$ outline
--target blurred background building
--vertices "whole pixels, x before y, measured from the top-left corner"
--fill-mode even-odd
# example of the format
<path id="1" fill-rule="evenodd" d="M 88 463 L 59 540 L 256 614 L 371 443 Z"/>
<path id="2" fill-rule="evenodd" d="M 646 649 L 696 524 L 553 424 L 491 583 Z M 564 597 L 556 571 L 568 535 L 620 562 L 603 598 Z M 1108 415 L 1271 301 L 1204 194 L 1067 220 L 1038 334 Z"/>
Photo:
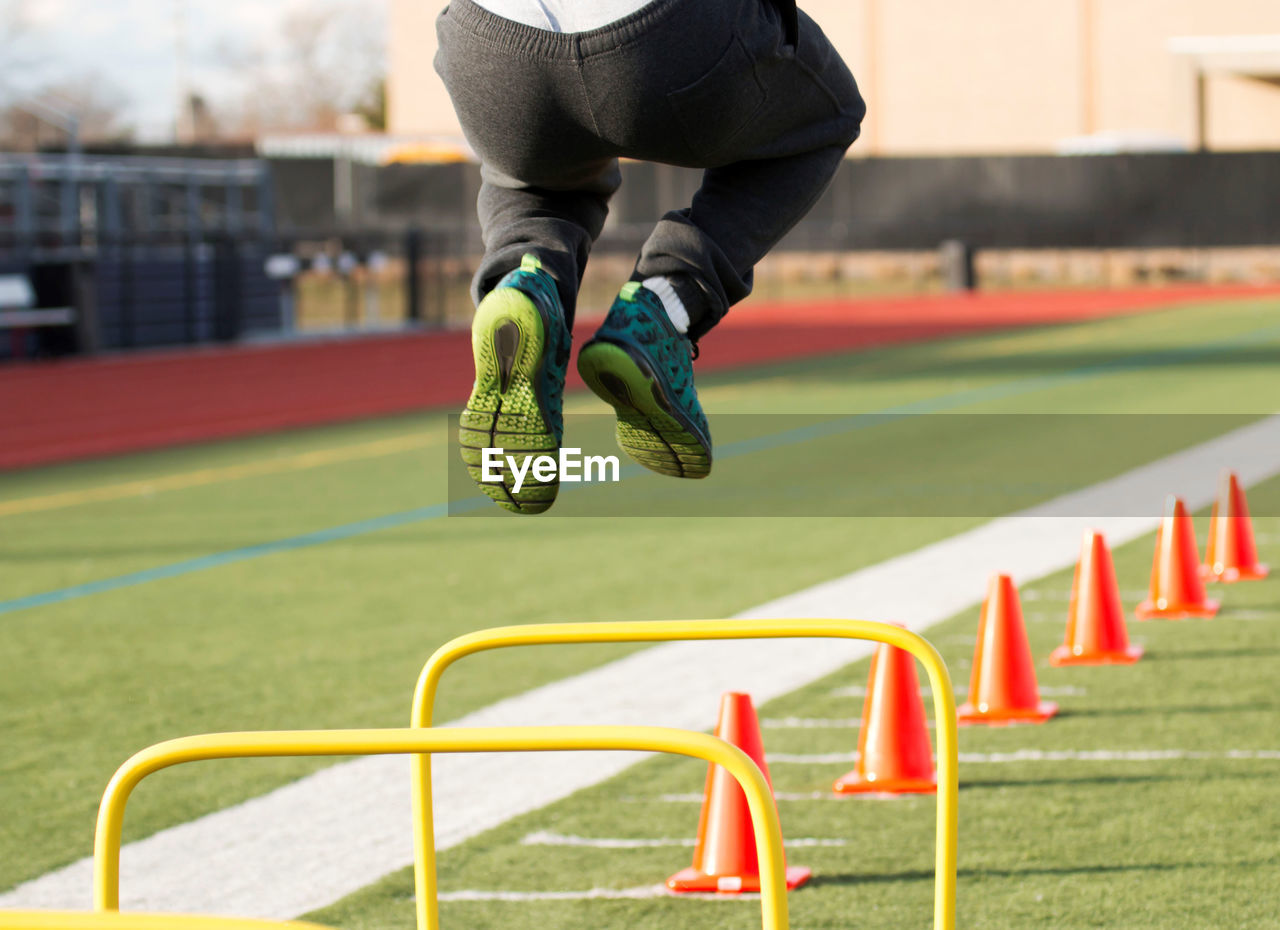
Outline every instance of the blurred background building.
<path id="1" fill-rule="evenodd" d="M 850 154 L 869 156 L 1041 153 L 1127 149 L 1252 149 L 1280 147 L 1280 4 L 1274 0 L 984 0 L 975 4 L 948 0 L 808 0 L 800 5 L 821 25 L 853 69 L 870 107 L 863 138 Z M 415 0 L 390 0 L 390 39 L 388 63 L 388 125 L 393 134 L 457 134 L 458 128 L 446 94 L 432 70 L 437 4 Z"/>

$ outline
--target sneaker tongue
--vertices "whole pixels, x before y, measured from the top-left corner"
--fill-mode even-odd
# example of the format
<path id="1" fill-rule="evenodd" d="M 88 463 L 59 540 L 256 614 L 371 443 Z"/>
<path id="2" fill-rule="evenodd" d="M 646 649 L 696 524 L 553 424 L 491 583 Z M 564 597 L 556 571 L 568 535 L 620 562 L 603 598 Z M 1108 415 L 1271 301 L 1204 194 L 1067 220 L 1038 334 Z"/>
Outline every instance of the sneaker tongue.
<path id="1" fill-rule="evenodd" d="M 638 293 L 642 286 L 641 282 L 633 281 L 628 281 L 621 289 L 619 295 L 621 299 L 630 302 L 634 302 Z"/>

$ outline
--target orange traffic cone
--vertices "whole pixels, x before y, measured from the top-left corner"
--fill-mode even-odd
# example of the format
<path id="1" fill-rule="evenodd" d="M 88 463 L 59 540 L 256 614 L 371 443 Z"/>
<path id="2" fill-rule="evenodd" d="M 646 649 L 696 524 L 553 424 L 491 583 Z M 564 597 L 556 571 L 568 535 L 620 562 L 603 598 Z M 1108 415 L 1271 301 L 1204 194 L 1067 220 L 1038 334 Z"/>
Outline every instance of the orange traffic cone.
<path id="1" fill-rule="evenodd" d="M 1133 664 L 1143 656 L 1143 647 L 1130 645 L 1111 555 L 1102 534 L 1095 531 L 1086 531 L 1081 555 L 1076 567 L 1068 616 L 1065 643 L 1053 651 L 1049 660 L 1052 666 L 1077 665 Z"/>
<path id="2" fill-rule="evenodd" d="M 1002 725 L 1017 723 L 1042 723 L 1058 712 L 1056 703 L 1040 701 L 1031 652 L 1028 643 L 1017 589 L 1009 575 L 992 576 L 981 615 L 968 701 L 958 709 L 958 720 L 961 725 L 979 724 Z"/>
<path id="3" fill-rule="evenodd" d="M 1201 568 L 1201 575 L 1211 581 L 1229 583 L 1267 578 L 1269 567 L 1258 562 L 1252 524 L 1245 495 L 1234 472 L 1225 471 L 1222 477 L 1219 495 L 1213 507 L 1205 564 Z"/>
<path id="4" fill-rule="evenodd" d="M 833 790 L 838 793 L 880 793 L 895 794 L 936 792 L 936 776 L 927 725 L 913 656 L 906 651 L 881 643 L 873 660 L 864 702 L 856 768 L 835 781 Z"/>
<path id="5" fill-rule="evenodd" d="M 758 892 L 760 888 L 759 868 L 751 818 L 745 795 L 731 774 L 712 764 L 708 773 L 692 866 L 667 879 L 667 887 L 674 892 Z M 749 694 L 727 692 L 722 698 L 716 735 L 742 750 L 755 762 L 771 785 L 759 724 Z M 787 867 L 786 884 L 790 891 L 811 878 L 810 868 Z"/>
<path id="6" fill-rule="evenodd" d="M 1212 618 L 1218 611 L 1220 603 L 1206 599 L 1204 586 L 1200 577 L 1199 560 L 1192 522 L 1181 499 L 1171 496 L 1166 504 L 1166 513 L 1157 536 L 1148 599 L 1136 608 L 1135 615 L 1139 620 L 1159 619 Z"/>

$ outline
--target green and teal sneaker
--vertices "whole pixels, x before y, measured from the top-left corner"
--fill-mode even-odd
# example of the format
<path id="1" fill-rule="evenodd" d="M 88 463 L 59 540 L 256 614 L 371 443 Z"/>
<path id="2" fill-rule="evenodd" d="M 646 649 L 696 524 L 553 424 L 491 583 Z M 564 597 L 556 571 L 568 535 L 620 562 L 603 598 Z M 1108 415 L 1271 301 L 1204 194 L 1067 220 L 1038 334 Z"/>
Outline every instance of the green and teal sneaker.
<path id="1" fill-rule="evenodd" d="M 563 434 L 563 391 L 571 338 L 555 281 L 534 255 L 525 255 L 520 268 L 508 273 L 478 306 L 472 328 L 472 344 L 476 373 L 474 388 L 461 417 L 459 435 L 462 457 L 474 482 L 501 507 L 514 513 L 540 514 L 552 507 L 558 492 L 558 477 L 546 482 L 536 481 L 526 459 L 541 456 L 557 457 Z M 484 449 L 503 449 L 499 467 L 490 467 L 490 476 L 497 475 L 497 480 L 485 480 Z M 525 471 L 521 481 L 506 462 L 506 455 L 515 457 L 515 471 Z"/>
<path id="2" fill-rule="evenodd" d="M 617 410 L 616 434 L 619 445 L 634 460 L 657 473 L 682 478 L 704 478 L 711 472 L 712 446 L 708 424 L 697 397 L 693 375 L 693 343 L 675 329 L 658 296 L 636 281 L 624 285 L 597 334 L 579 353 L 578 370 L 591 390 Z"/>

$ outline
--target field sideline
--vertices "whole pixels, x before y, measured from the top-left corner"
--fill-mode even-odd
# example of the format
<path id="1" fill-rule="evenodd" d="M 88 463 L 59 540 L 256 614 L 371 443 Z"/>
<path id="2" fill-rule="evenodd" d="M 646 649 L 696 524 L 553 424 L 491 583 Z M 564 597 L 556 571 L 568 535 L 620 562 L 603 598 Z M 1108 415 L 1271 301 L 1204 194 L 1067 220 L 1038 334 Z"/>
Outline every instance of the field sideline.
<path id="1" fill-rule="evenodd" d="M 10 888 L 84 855 L 93 807 L 107 775 L 128 751 L 177 733 L 250 727 L 392 725 L 403 722 L 411 680 L 431 647 L 459 632 L 496 622 L 727 615 L 973 528 L 979 515 L 932 519 L 547 519 L 542 521 L 410 519 L 333 537 L 328 530 L 438 506 L 445 467 L 444 417 L 428 414 L 5 475 L 3 560 L 20 568 L 0 584 L 0 606 L 137 574 L 139 581 L 8 610 L 0 645 L 18 673 L 0 686 L 10 750 L 0 769 L 7 824 L 0 838 L 0 888 Z M 1153 656 L 1134 670 L 1068 673 L 1061 686 L 1078 689 L 1079 711 L 1043 728 L 970 735 L 962 807 L 989 823 L 1015 794 L 1030 820 L 1063 813 L 1062 798 L 1110 813 L 1079 835 L 1100 837 L 1098 862 L 1084 871 L 1069 841 L 1058 854 L 1015 841 L 1012 852 L 961 831 L 961 922 L 1000 926 L 1002 896 L 1015 882 L 1053 901 L 1054 926 L 1086 926 L 1097 896 L 1074 905 L 1058 891 L 1087 877 L 1136 875 L 1152 882 L 1119 881 L 1150 927 L 1168 925 L 1178 903 L 1162 887 L 1218 881 L 1221 925 L 1262 927 L 1264 904 L 1274 913 L 1277 860 L 1252 838 L 1268 828 L 1266 774 L 1275 770 L 1259 724 L 1275 711 L 1273 582 L 1229 589 L 1222 623 L 1140 627 Z M 988 413 L 1193 413 L 1256 416 L 1278 409 L 1276 302 L 1261 300 L 1198 306 L 1057 328 L 947 340 L 705 378 L 706 406 L 714 414 L 879 411 L 913 404 Z M 648 798 L 696 792 L 701 777 L 660 760 L 463 844 L 443 859 L 442 888 L 453 893 L 645 887 L 686 863 L 687 852 L 654 845 L 605 854 L 588 843 L 529 850 L 524 835 L 681 841 L 691 835 L 696 808 Z M 817 802 L 786 800 L 782 809 L 788 836 L 853 843 L 806 846 L 806 863 L 853 880 L 822 883 L 794 898 L 797 926 L 829 926 L 852 906 L 865 926 L 899 926 L 923 900 L 910 873 L 929 858 L 915 821 L 932 803 L 900 802 L 893 823 L 876 823 L 872 804 L 850 806 L 853 830 L 833 836 Z M 312 762 L 235 764 L 157 779 L 131 812 L 127 839 L 138 839 L 284 785 L 317 768 Z M 689 906 L 716 926 L 751 925 L 746 905 L 669 902 L 635 897 L 586 905 L 456 901 L 445 915 L 481 926 L 514 920 L 669 922 Z M 1202 825 L 1212 864 L 1235 850 L 1213 823 L 1239 826 L 1235 875 L 1176 862 L 1126 871 L 1106 863 L 1165 852 L 1117 796 L 1106 766 L 1136 767 L 1148 800 Z M 443 720 L 600 665 L 627 650 L 586 648 L 557 655 L 485 657 L 445 690 Z M 862 683 L 866 669 L 855 667 L 767 706 L 765 716 L 820 720 L 856 717 L 859 702 L 829 692 Z M 389 926 L 409 920 L 400 875 L 320 915 L 343 926 Z M 813 727 L 765 733 L 771 750 L 787 757 L 828 757 L 851 749 L 851 734 Z M 787 798 L 820 789 L 831 763 L 798 761 L 775 765 L 775 785 Z M 976 617 L 966 611 L 934 631 L 960 685 Z M 501 540 L 529 543 L 500 590 L 473 583 Z M 1250 492 L 1264 540 L 1279 538 L 1280 488 L 1274 480 Z M 1159 707 L 1171 664 L 1188 683 L 1230 682 L 1229 690 Z M 1122 587 L 1144 587 L 1150 538 L 1121 549 Z M 1207 803 L 1200 784 L 1163 775 L 1172 766 L 1208 775 L 1222 803 Z M 1038 653 L 1061 637 L 1060 616 L 1031 623 Z M 1066 584 L 1057 575 L 1030 587 L 1035 612 Z M 1172 439 L 1170 450 L 1213 438 L 1209 431 Z M 884 837 L 914 838 L 898 860 Z M 315 544 L 280 548 L 270 543 L 312 534 Z M 986 767 L 999 765 L 1000 785 L 983 789 Z M 166 574 L 165 567 L 213 558 L 201 568 Z M 211 557 L 256 547 L 263 551 L 231 561 Z M 596 553 L 626 550 L 627 560 L 601 561 Z M 709 726 L 715 706 L 693 710 Z M 652 876 L 644 862 L 671 862 Z"/>

